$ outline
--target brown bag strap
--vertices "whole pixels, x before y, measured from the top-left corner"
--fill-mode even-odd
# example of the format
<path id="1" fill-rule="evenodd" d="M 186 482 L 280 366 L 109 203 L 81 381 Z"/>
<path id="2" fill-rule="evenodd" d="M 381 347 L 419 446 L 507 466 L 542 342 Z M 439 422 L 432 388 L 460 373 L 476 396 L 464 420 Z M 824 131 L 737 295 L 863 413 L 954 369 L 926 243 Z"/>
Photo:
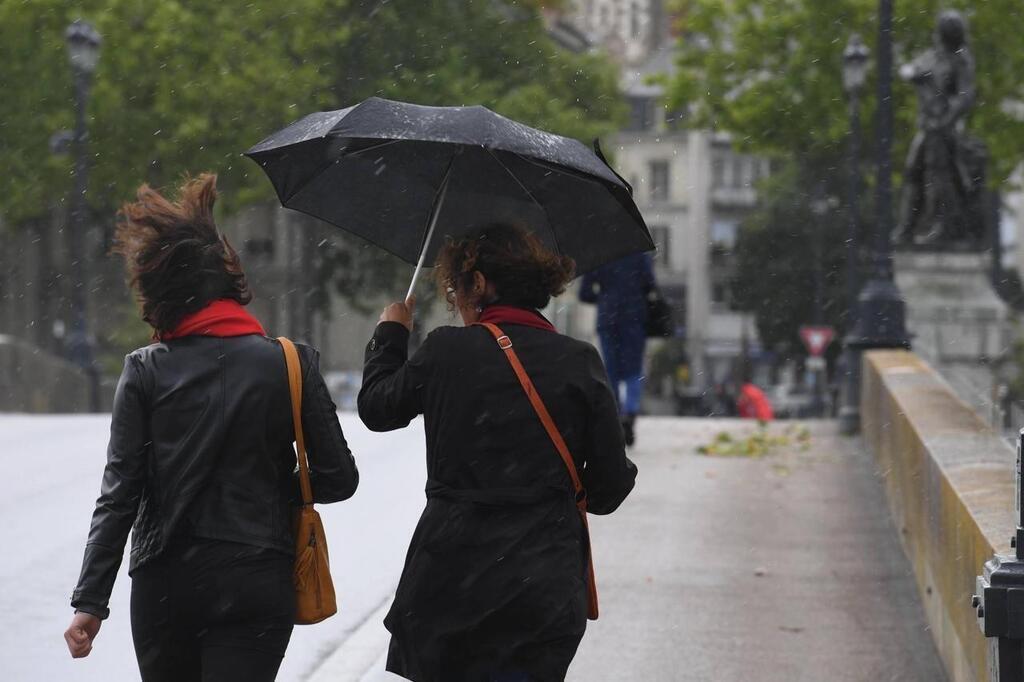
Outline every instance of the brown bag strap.
<path id="1" fill-rule="evenodd" d="M 517 355 L 513 349 L 511 340 L 500 328 L 491 323 L 478 323 L 488 329 L 495 338 L 499 346 L 505 353 L 532 405 L 563 461 L 567 469 L 577 495 L 577 503 L 584 511 L 586 507 L 586 501 L 582 494 L 583 487 L 571 454 L 561 434 Z"/>
<path id="2" fill-rule="evenodd" d="M 301 420 L 302 392 L 302 379 L 301 366 L 295 344 L 285 337 L 277 337 L 284 353 L 287 369 L 290 393 L 301 492 L 304 505 L 313 505 L 313 499 L 307 457 Z"/>
<path id="3" fill-rule="evenodd" d="M 574 485 L 576 504 L 587 540 L 587 577 L 588 619 L 597 621 L 599 614 L 598 598 L 592 552 L 590 546 L 589 525 L 587 513 L 587 502 L 585 492 L 572 456 L 562 436 L 528 374 L 513 349 L 511 340 L 498 326 L 491 323 L 475 323 L 487 328 L 494 337 L 510 363 L 534 409 L 562 459 Z"/>

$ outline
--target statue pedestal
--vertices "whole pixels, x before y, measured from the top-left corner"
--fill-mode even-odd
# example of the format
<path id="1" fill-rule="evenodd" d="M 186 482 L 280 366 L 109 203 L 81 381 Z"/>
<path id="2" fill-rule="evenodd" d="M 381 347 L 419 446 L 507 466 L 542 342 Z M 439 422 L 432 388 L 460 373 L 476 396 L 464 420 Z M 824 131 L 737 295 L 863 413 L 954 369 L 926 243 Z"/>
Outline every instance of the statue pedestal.
<path id="1" fill-rule="evenodd" d="M 1013 337 L 1009 309 L 992 288 L 990 277 L 991 257 L 986 253 L 904 251 L 895 253 L 894 260 L 896 282 L 906 302 L 906 324 L 912 335 L 913 348 L 933 365 L 954 387 L 961 396 L 988 418 L 992 413 L 996 399 L 998 366 L 1009 350 Z"/>

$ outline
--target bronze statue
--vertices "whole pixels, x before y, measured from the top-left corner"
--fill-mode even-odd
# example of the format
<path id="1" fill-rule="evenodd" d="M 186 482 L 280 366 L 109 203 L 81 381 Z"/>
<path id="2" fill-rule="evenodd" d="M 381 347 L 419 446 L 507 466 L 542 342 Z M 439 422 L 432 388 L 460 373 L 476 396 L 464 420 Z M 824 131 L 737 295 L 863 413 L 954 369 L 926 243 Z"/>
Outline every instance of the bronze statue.
<path id="1" fill-rule="evenodd" d="M 957 11 L 944 11 L 939 15 L 933 46 L 900 69 L 900 76 L 914 85 L 918 100 L 917 130 L 907 158 L 897 237 L 899 242 L 929 246 L 978 243 L 984 235 L 984 220 L 978 199 L 983 183 L 986 152 L 982 142 L 964 133 L 965 118 L 975 101 L 975 66 L 969 47 L 966 21 Z"/>

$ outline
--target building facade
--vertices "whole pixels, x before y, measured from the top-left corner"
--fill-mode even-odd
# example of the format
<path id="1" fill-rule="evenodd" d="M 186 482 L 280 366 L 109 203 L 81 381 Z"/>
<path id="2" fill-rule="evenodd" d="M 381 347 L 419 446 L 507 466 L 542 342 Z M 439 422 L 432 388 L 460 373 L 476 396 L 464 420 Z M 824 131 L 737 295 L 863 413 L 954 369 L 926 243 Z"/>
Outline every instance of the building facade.
<path id="1" fill-rule="evenodd" d="M 592 45 L 600 48 L 624 65 L 640 64 L 648 60 L 649 54 L 662 43 L 668 28 L 663 0 L 573 0 L 570 4 L 570 19 L 585 34 Z"/>
<path id="2" fill-rule="evenodd" d="M 606 151 L 618 171 L 634 186 L 636 200 L 657 243 L 656 270 L 666 296 L 677 310 L 678 340 L 651 344 L 652 355 L 673 344 L 684 347 L 686 358 L 685 384 L 696 394 L 734 376 L 738 363 L 760 352 L 752 318 L 731 309 L 732 250 L 741 218 L 756 204 L 755 182 L 769 171 L 766 161 L 734 152 L 727 136 L 687 128 L 685 113 L 666 110 L 661 87 L 650 84 L 651 75 L 671 73 L 673 66 L 671 23 L 662 0 L 572 0 L 561 13 L 545 12 L 552 37 L 567 50 L 602 49 L 614 57 L 622 68 L 621 89 L 630 106 L 629 124 L 606 142 Z M 404 291 L 367 292 L 355 307 L 333 291 L 320 292 L 331 301 L 326 315 L 310 294 L 318 288 L 312 269 L 320 243 L 334 234 L 334 229 L 270 204 L 252 207 L 224 223 L 224 230 L 243 256 L 255 296 L 253 308 L 272 334 L 284 334 L 319 345 L 325 370 L 357 371 L 380 307 Z M 55 207 L 52 219 L 35 228 L 5 235 L 0 272 L 0 330 L 61 356 L 68 283 L 63 211 Z M 140 326 L 125 290 L 118 260 L 105 258 L 109 237 L 94 229 L 91 239 L 89 305 L 93 331 L 122 325 L 137 337 Z M 593 308 L 577 304 L 572 290 L 554 302 L 547 312 L 562 331 L 595 341 Z M 436 305 L 421 328 L 451 321 L 441 305 Z M 107 344 L 124 346 L 124 337 Z"/>
<path id="3" fill-rule="evenodd" d="M 728 135 L 687 127 L 685 111 L 673 111 L 665 105 L 663 88 L 652 81 L 653 76 L 670 74 L 675 70 L 671 18 L 659 0 L 578 0 L 572 4 L 574 20 L 595 46 L 614 56 L 622 67 L 620 86 L 630 108 L 629 124 L 605 145 L 616 170 L 633 186 L 635 199 L 658 247 L 655 257 L 659 284 L 677 312 L 677 332 L 685 344 L 687 391 L 700 396 L 718 384 L 738 380 L 743 367 L 757 370 L 762 354 L 753 317 L 732 307 L 731 282 L 735 271 L 732 253 L 742 219 L 757 205 L 756 183 L 770 172 L 768 160 L 736 152 Z M 567 330 L 583 337 L 590 319 L 587 309 L 563 312 Z M 652 354 L 663 351 L 658 344 L 652 344 Z"/>

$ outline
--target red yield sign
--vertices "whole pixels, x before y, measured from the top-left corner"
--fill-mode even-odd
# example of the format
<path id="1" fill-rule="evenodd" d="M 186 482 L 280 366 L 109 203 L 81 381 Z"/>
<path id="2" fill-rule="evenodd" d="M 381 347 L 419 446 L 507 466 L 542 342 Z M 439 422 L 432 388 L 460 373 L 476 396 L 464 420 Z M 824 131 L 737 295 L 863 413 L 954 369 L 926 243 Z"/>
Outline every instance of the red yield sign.
<path id="1" fill-rule="evenodd" d="M 801 327 L 799 331 L 800 336 L 811 357 L 820 357 L 833 339 L 835 332 L 833 328 L 828 326 L 813 326 L 807 325 Z"/>

